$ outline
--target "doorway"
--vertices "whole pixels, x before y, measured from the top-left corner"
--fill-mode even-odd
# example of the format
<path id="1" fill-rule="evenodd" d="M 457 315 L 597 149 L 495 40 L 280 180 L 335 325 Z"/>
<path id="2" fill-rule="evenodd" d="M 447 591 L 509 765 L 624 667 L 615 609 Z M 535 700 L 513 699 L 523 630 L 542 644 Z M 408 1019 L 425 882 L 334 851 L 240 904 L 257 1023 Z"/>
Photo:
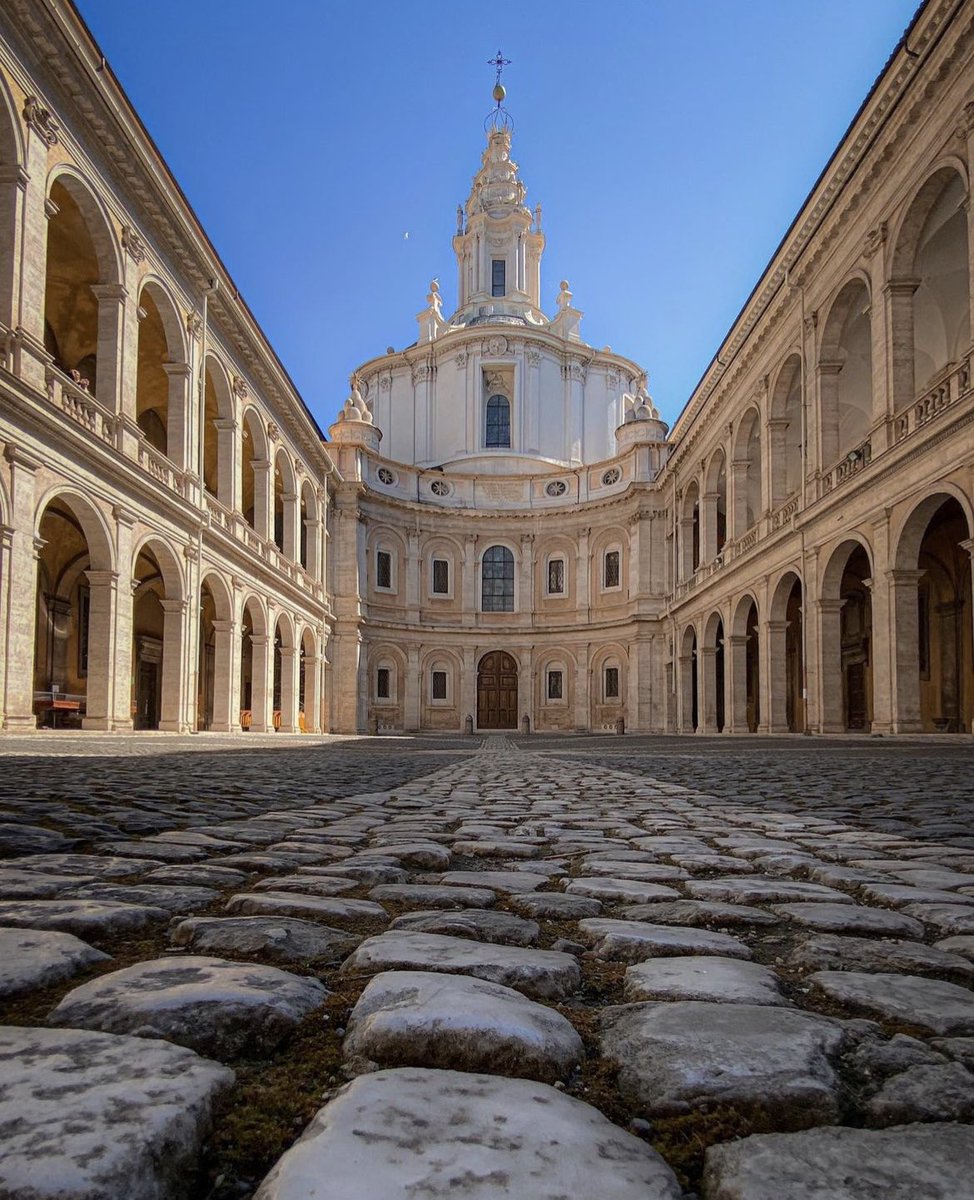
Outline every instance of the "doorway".
<path id="1" fill-rule="evenodd" d="M 517 728 L 517 709 L 518 677 L 517 664 L 511 655 L 495 650 L 482 658 L 478 668 L 477 715 L 478 729 L 503 729 L 508 730 Z"/>

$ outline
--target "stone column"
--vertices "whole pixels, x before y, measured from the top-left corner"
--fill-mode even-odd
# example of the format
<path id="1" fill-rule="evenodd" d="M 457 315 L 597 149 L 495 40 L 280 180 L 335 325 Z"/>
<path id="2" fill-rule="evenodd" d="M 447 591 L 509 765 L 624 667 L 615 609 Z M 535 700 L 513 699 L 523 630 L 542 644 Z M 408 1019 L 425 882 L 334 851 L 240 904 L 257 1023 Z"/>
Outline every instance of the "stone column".
<path id="1" fill-rule="evenodd" d="M 116 557 L 121 583 L 117 590 L 114 623 L 114 700 L 112 728 L 121 731 L 130 731 L 133 727 L 133 618 L 134 594 L 139 582 L 132 577 L 133 559 L 133 529 L 136 519 L 134 514 L 118 504 L 113 510 L 116 527 Z M 91 651 L 91 636 L 89 636 L 89 658 Z"/>
<path id="2" fill-rule="evenodd" d="M 892 731 L 899 733 L 918 732 L 922 730 L 919 690 L 918 584 L 925 572 L 918 570 L 895 569 L 887 572 L 890 618 L 892 625 L 890 643 L 892 650 L 890 692 L 892 699 Z"/>
<path id="3" fill-rule="evenodd" d="M 683 516 L 679 521 L 680 537 L 680 580 L 685 581 L 692 578 L 695 570 L 693 560 L 693 528 L 694 522 L 692 516 Z"/>
<path id="4" fill-rule="evenodd" d="M 960 541 L 959 545 L 968 555 L 972 560 L 971 569 L 967 572 L 971 587 L 971 593 L 967 599 L 968 611 L 971 622 L 971 628 L 968 632 L 974 646 L 974 538 Z M 974 732 L 974 719 L 969 730 L 964 728 L 963 732 Z"/>
<path id="5" fill-rule="evenodd" d="M 729 711 L 726 715 L 729 731 L 735 733 L 749 733 L 747 713 L 747 636 L 742 634 L 733 634 L 724 640 L 729 648 L 729 653 L 725 652 L 725 670 L 729 679 Z"/>
<path id="6" fill-rule="evenodd" d="M 817 600 L 814 607 L 817 627 L 816 638 L 818 644 L 817 665 L 817 692 L 820 733 L 844 732 L 845 728 L 844 703 L 844 680 L 842 674 L 841 645 L 841 611 L 846 601 L 842 598 Z"/>
<path id="7" fill-rule="evenodd" d="M 533 550 L 534 536 L 530 534 L 521 535 L 519 561 L 517 567 L 519 575 L 518 582 L 518 611 L 523 614 L 532 615 L 534 608 L 534 567 Z"/>
<path id="8" fill-rule="evenodd" d="M 576 671 L 574 694 L 575 706 L 575 732 L 588 732 L 591 727 L 590 679 L 589 665 L 590 655 L 590 649 L 588 645 L 580 645 L 577 652 Z"/>
<path id="9" fill-rule="evenodd" d="M 728 476 L 728 540 L 740 538 L 747 530 L 747 478 L 749 459 L 731 461 Z"/>
<path id="10" fill-rule="evenodd" d="M 14 730 L 32 729 L 37 725 L 33 707 L 33 674 L 35 649 L 37 594 L 37 565 L 42 542 L 34 537 L 35 473 L 41 463 L 10 442 L 3 451 L 10 467 L 11 489 L 11 527 L 4 531 L 3 573 L 0 577 L 0 585 L 4 590 L 6 614 L 6 663 L 3 700 L 4 728 Z"/>
<path id="11" fill-rule="evenodd" d="M 292 561 L 297 561 L 299 545 L 297 538 L 298 532 L 297 525 L 299 514 L 298 498 L 295 492 L 286 492 L 282 494 L 283 516 L 283 524 L 282 551 L 286 558 Z"/>
<path id="12" fill-rule="evenodd" d="M 678 731 L 682 733 L 691 733 L 695 731 L 693 723 L 693 698 L 695 659 L 693 655 L 680 655 L 677 660 L 679 669 L 678 712 Z M 699 707 L 699 691 L 698 693 L 698 709 Z"/>
<path id="13" fill-rule="evenodd" d="M 717 733 L 716 712 L 716 648 L 712 646 L 703 646 L 698 651 L 698 661 L 699 681 L 698 696 L 699 732 L 705 734 L 713 734 Z"/>
<path id="14" fill-rule="evenodd" d="M 322 732 L 321 719 L 320 682 L 322 671 L 322 657 L 316 653 L 304 658 L 304 705 L 305 731 L 311 733 L 318 733 Z"/>
<path id="15" fill-rule="evenodd" d="M 227 508 L 233 510 L 238 508 L 240 501 L 238 490 L 239 473 L 236 469 L 237 449 L 239 438 L 239 426 L 234 418 L 218 418 L 212 422 L 217 432 L 217 500 Z"/>
<path id="16" fill-rule="evenodd" d="M 11 165 L 7 168 L 14 176 L 5 183 L 9 200 L 11 190 L 23 193 L 17 207 L 22 227 L 22 237 L 16 241 L 17 229 L 10 230 L 14 238 L 9 242 L 14 260 L 11 299 L 11 327 L 16 328 L 27 352 L 19 357 L 18 372 L 24 381 L 39 391 L 44 391 L 46 367 L 50 360 L 44 345 L 48 220 L 58 210 L 46 197 L 49 143 L 31 127 L 26 140 L 26 154 L 23 172 Z M 19 256 L 19 276 L 14 264 Z M 16 296 L 19 282 L 20 295 Z M 32 713 L 32 702 L 28 712 Z"/>
<path id="17" fill-rule="evenodd" d="M 421 606 L 420 587 L 421 566 L 418 533 L 414 530 L 409 530 L 406 536 L 406 557 L 403 566 L 404 577 L 403 584 L 400 588 L 400 594 L 404 599 L 406 611 L 405 620 L 414 623 L 419 623 Z"/>
<path id="18" fill-rule="evenodd" d="M 410 644 L 407 648 L 407 663 L 404 683 L 405 687 L 403 712 L 404 716 L 404 729 L 408 732 L 417 732 L 421 727 L 421 710 L 423 691 L 423 682 L 420 665 L 420 646 Z"/>
<path id="19" fill-rule="evenodd" d="M 520 667 L 518 677 L 518 702 L 517 727 L 520 731 L 522 718 L 526 715 L 530 718 L 531 730 L 534 731 L 536 726 L 536 713 L 534 703 L 534 682 L 533 649 L 530 645 L 521 651 L 520 658 Z"/>
<path id="20" fill-rule="evenodd" d="M 707 492 L 701 497 L 700 522 L 701 551 L 700 558 L 701 563 L 711 563 L 718 553 L 718 510 L 719 492 Z"/>
<path id="21" fill-rule="evenodd" d="M 899 414 L 912 403 L 915 397 L 913 298 L 920 281 L 916 279 L 902 279 L 889 281 L 885 286 L 887 342 L 890 352 L 891 415 Z"/>
<path id="22" fill-rule="evenodd" d="M 471 625 L 475 623 L 479 606 L 477 594 L 476 541 L 474 536 L 467 536 L 464 541 L 464 556 L 460 591 L 462 596 L 462 624 Z"/>
<path id="23" fill-rule="evenodd" d="M 590 530 L 587 526 L 578 531 L 578 543 L 576 569 L 576 605 L 580 622 L 587 622 L 590 617 L 591 596 L 590 591 L 591 584 L 590 579 L 591 570 L 590 553 Z M 585 728 L 588 728 L 590 718 L 586 717 Z"/>
<path id="24" fill-rule="evenodd" d="M 477 671 L 476 652 L 473 646 L 465 645 L 462 650 L 462 673 L 460 683 L 460 722 L 463 729 L 467 717 L 471 715 L 475 728 L 477 721 Z"/>
<path id="25" fill-rule="evenodd" d="M 888 574 L 877 570 L 875 578 L 862 580 L 870 595 L 872 630 L 869 650 L 872 697 L 872 719 L 870 729 L 872 733 L 886 734 L 893 731 L 892 713 L 893 695 L 891 688 L 893 672 L 892 659 L 895 649 L 891 634 L 891 601 Z M 876 560 L 880 562 L 880 547 L 875 542 L 873 548 Z"/>
<path id="26" fill-rule="evenodd" d="M 767 715 L 765 719 L 768 733 L 788 732 L 787 711 L 787 620 L 768 620 L 765 624 L 765 644 L 766 648 L 764 677 L 767 681 Z"/>
<path id="27" fill-rule="evenodd" d="M 271 532 L 271 462 L 267 459 L 254 460 L 250 463 L 254 474 L 254 530 L 262 539 L 269 540 Z"/>
<path id="28" fill-rule="evenodd" d="M 0 165 L 0 324 L 12 330 L 19 324 L 18 315 L 21 275 L 18 250 L 21 244 L 24 225 L 24 204 L 28 191 L 29 176 L 23 168 L 14 164 Z"/>
<path id="29" fill-rule="evenodd" d="M 283 733 L 293 733 L 299 730 L 297 715 L 298 709 L 298 650 L 293 647 L 281 647 L 281 723 L 278 730 Z"/>
<path id="30" fill-rule="evenodd" d="M 82 723 L 83 728 L 104 731 L 115 728 L 115 697 L 117 684 L 124 692 L 124 682 L 130 678 L 131 666 L 120 679 L 116 680 L 115 667 L 117 647 L 115 621 L 118 598 L 118 571 L 89 569 L 85 573 L 89 586 L 88 650 L 87 661 L 86 715 Z M 131 607 L 131 595 L 126 598 Z"/>
<path id="31" fill-rule="evenodd" d="M 124 286 L 117 284 L 99 284 L 90 288 L 98 301 L 97 372 L 95 395 L 100 404 L 117 414 L 123 413 L 123 371 L 124 367 L 123 348 L 125 343 L 126 313 L 128 293 Z M 137 337 L 132 346 L 133 352 L 137 354 Z"/>
<path id="32" fill-rule="evenodd" d="M 234 645 L 236 641 L 236 623 L 229 619 L 218 619 L 213 621 L 214 633 L 214 673 L 213 716 L 211 726 L 213 732 L 227 733 L 239 729 L 239 719 L 233 721 L 234 705 Z"/>
<path id="33" fill-rule="evenodd" d="M 185 598 L 162 599 L 161 604 L 164 612 L 161 701 L 159 729 L 168 732 L 186 732 L 185 699 L 188 681 L 185 676 L 185 663 L 184 644 L 188 632 L 186 628 L 189 605 Z"/>
<path id="34" fill-rule="evenodd" d="M 271 674 L 273 667 L 272 640 L 265 634 L 251 634 L 252 652 L 252 685 L 251 708 L 252 715 L 251 728 L 252 732 L 267 732 L 273 730 L 272 706 L 273 694 Z"/>
<path id="35" fill-rule="evenodd" d="M 195 474 L 199 465 L 199 456 L 190 400 L 191 367 L 185 363 L 164 363 L 163 367 L 168 379 L 167 455 L 180 470 L 188 470 Z"/>
<path id="36" fill-rule="evenodd" d="M 770 480 L 770 499 L 769 506 L 772 511 L 781 506 L 789 496 L 787 467 L 786 433 L 789 423 L 785 418 L 773 418 L 768 420 L 766 441 L 768 449 L 768 476 Z"/>

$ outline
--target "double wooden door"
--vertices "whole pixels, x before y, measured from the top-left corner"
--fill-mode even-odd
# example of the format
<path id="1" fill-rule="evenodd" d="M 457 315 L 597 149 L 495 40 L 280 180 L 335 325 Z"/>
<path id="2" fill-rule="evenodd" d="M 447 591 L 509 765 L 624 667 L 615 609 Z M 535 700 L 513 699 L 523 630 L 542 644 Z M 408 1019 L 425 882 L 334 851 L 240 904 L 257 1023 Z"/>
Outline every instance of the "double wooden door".
<path id="1" fill-rule="evenodd" d="M 518 681 L 517 664 L 511 655 L 496 650 L 484 656 L 479 665 L 478 680 L 477 722 L 480 729 L 517 729 L 517 703 Z"/>

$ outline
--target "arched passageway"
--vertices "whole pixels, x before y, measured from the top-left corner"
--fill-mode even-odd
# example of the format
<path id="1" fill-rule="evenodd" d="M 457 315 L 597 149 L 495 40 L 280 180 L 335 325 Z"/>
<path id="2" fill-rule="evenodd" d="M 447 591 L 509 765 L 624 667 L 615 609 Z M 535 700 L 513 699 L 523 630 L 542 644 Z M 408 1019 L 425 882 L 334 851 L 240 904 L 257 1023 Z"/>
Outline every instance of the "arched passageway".
<path id="1" fill-rule="evenodd" d="M 774 732 L 804 732 L 806 724 L 804 658 L 803 595 L 801 579 L 794 573 L 789 571 L 782 578 L 775 589 L 771 605 L 771 617 L 769 622 L 768 667 L 770 695 L 769 731 Z"/>
<path id="2" fill-rule="evenodd" d="M 697 665 L 697 642 L 696 633 L 692 626 L 684 632 L 680 656 L 681 702 L 681 731 L 686 732 L 696 732 L 699 720 L 699 693 Z"/>
<path id="3" fill-rule="evenodd" d="M 245 730 L 264 732 L 270 728 L 271 717 L 270 702 L 272 693 L 268 686 L 268 639 L 264 612 L 258 601 L 252 597 L 244 604 L 241 625 L 240 671 L 240 726 Z"/>
<path id="4" fill-rule="evenodd" d="M 171 550 L 162 543 L 149 542 L 137 552 L 133 573 L 134 589 L 132 607 L 132 658 L 131 710 L 134 729 L 178 731 L 181 727 L 184 604 L 176 562 Z"/>
<path id="5" fill-rule="evenodd" d="M 479 729 L 517 729 L 518 666 L 513 657 L 505 652 L 495 651 L 484 655 L 479 664 L 477 684 L 477 723 Z"/>
<path id="6" fill-rule="evenodd" d="M 745 596 L 738 604 L 735 615 L 731 640 L 732 708 L 732 727 L 735 732 L 757 732 L 761 721 L 760 688 L 760 656 L 758 614 L 757 605 L 751 596 Z"/>
<path id="7" fill-rule="evenodd" d="M 855 731 L 868 732 L 871 727 L 873 710 L 871 565 L 866 549 L 859 541 L 850 540 L 843 543 L 834 551 L 824 574 L 821 602 L 821 672 L 823 732 Z"/>
<path id="8" fill-rule="evenodd" d="M 203 581 L 200 597 L 199 657 L 197 681 L 197 728 L 204 731 L 229 732 L 231 728 L 233 639 L 233 626 L 229 593 L 226 586 L 217 575 L 209 575 Z"/>

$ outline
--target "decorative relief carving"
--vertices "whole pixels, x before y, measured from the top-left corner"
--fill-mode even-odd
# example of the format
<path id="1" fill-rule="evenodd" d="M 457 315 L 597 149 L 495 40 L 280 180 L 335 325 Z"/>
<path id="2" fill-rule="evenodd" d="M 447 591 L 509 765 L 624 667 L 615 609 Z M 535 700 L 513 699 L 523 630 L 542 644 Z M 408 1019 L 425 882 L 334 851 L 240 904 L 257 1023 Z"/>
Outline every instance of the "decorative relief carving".
<path id="1" fill-rule="evenodd" d="M 379 386 L 382 391 L 390 391 L 392 384 L 391 376 L 383 376 L 380 381 Z"/>
<path id="2" fill-rule="evenodd" d="M 525 353 L 526 360 L 529 365 L 536 366 L 540 364 L 542 356 L 541 351 L 534 347 L 528 347 Z"/>
<path id="3" fill-rule="evenodd" d="M 202 318 L 195 310 L 191 310 L 186 317 L 186 327 L 187 331 L 192 338 L 196 339 L 200 337 L 202 333 Z"/>
<path id="4" fill-rule="evenodd" d="M 135 228 L 127 224 L 122 226 L 122 244 L 124 248 L 136 263 L 141 263 L 146 258 L 147 248 L 145 241 Z"/>
<path id="5" fill-rule="evenodd" d="M 452 492 L 452 485 L 445 480 L 437 479 L 430 484 L 430 492 L 434 495 L 441 498 L 449 496 Z"/>
<path id="6" fill-rule="evenodd" d="M 612 467 L 603 472 L 601 480 L 603 486 L 611 486 L 619 482 L 622 476 L 622 470 L 618 467 Z"/>
<path id="7" fill-rule="evenodd" d="M 460 350 L 455 357 L 455 363 L 458 368 L 462 369 L 466 367 L 468 355 L 466 350 Z"/>
<path id="8" fill-rule="evenodd" d="M 550 497 L 559 497 L 563 495 L 567 492 L 568 488 L 567 482 L 563 480 L 557 480 L 548 483 L 545 488 L 545 493 Z"/>
<path id="9" fill-rule="evenodd" d="M 580 361 L 574 361 L 564 365 L 562 369 L 563 377 L 576 381 L 585 383 L 587 376 L 587 372 L 585 367 Z"/>
<path id="10" fill-rule="evenodd" d="M 620 376 L 614 372 L 610 372 L 607 376 L 607 385 L 610 390 L 614 390 L 618 389 L 620 382 Z"/>
<path id="11" fill-rule="evenodd" d="M 884 243 L 887 239 L 888 229 L 887 223 L 884 221 L 868 232 L 866 236 L 863 248 L 863 254 L 868 259 L 872 258 Z"/>
<path id="12" fill-rule="evenodd" d="M 412 372 L 412 382 L 414 386 L 426 381 L 432 376 L 432 369 L 428 363 L 421 363 L 413 367 Z"/>
<path id="13" fill-rule="evenodd" d="M 49 147 L 58 143 L 59 126 L 55 121 L 50 111 L 46 108 L 33 96 L 27 96 L 24 103 L 23 116 L 29 127 L 35 131 Z"/>
<path id="14" fill-rule="evenodd" d="M 267 426 L 267 436 L 272 441 L 278 441 L 280 437 L 280 433 L 278 425 L 274 422 L 270 421 Z"/>
<path id="15" fill-rule="evenodd" d="M 377 479 L 383 484 L 387 486 L 393 486 L 396 482 L 396 475 L 392 470 L 386 467 L 379 467 L 376 473 Z"/>
<path id="16" fill-rule="evenodd" d="M 238 375 L 234 375 L 232 385 L 233 391 L 236 396 L 242 400 L 249 396 L 249 389 L 245 380 Z"/>
<path id="17" fill-rule="evenodd" d="M 495 335 L 486 340 L 486 349 L 489 354 L 493 356 L 498 356 L 508 354 L 508 342 L 506 338 L 500 335 Z"/>
<path id="18" fill-rule="evenodd" d="M 968 134 L 974 131 L 974 101 L 969 101 L 964 107 L 962 111 L 962 119 L 959 132 L 966 136 Z"/>

